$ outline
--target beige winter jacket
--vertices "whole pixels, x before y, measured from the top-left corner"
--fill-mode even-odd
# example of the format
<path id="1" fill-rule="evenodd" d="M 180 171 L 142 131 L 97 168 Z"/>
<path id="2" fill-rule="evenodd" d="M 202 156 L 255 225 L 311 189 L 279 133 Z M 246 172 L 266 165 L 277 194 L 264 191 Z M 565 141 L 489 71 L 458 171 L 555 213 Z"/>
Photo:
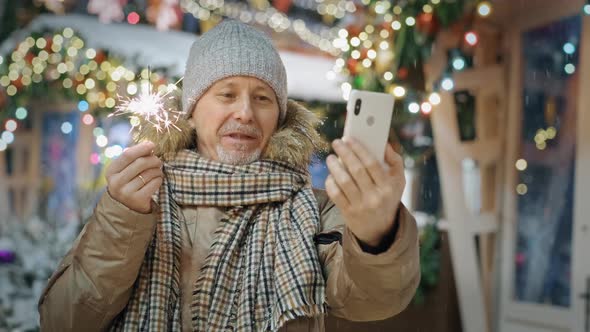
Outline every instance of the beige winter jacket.
<path id="1" fill-rule="evenodd" d="M 39 302 L 42 331 L 99 331 L 108 329 L 112 321 L 124 308 L 129 300 L 147 248 L 154 234 L 157 214 L 142 214 L 132 211 L 105 193 L 72 247 L 49 280 Z M 418 238 L 415 220 L 402 205 L 396 218 L 398 229 L 392 244 L 379 254 L 371 254 L 363 251 L 355 237 L 345 226 L 340 212 L 323 191 L 314 190 L 321 217 L 321 230 L 317 240 L 317 248 L 326 281 L 326 298 L 329 309 L 328 314 L 355 321 L 368 321 L 385 319 L 402 311 L 412 299 L 420 279 Z M 186 207 L 182 208 L 181 298 L 183 331 L 192 331 L 189 311 L 192 288 L 213 240 L 213 233 L 225 212 L 215 207 Z M 297 156 L 294 163 L 300 165 L 308 164 L 311 151 L 309 135 L 309 112 L 290 103 L 285 127 L 277 132 L 271 140 L 267 158 L 285 160 Z M 289 322 L 281 328 L 281 332 L 324 332 L 324 318 L 302 318 Z M 304 151 L 295 151 L 303 147 Z"/>

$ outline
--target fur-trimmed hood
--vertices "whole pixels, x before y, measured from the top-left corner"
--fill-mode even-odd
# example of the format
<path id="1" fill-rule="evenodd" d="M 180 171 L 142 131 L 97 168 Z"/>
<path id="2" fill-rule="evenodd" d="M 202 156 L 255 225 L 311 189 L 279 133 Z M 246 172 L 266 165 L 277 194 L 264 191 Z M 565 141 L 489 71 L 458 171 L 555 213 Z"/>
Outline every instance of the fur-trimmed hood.
<path id="1" fill-rule="evenodd" d="M 284 162 L 300 168 L 307 168 L 314 154 L 326 152 L 329 145 L 318 133 L 317 128 L 321 121 L 316 115 L 297 102 L 289 100 L 287 106 L 287 113 L 283 123 L 271 137 L 269 142 L 261 158 Z M 178 129 L 172 128 L 166 131 L 159 131 L 153 126 L 143 122 L 134 134 L 134 142 L 149 140 L 156 144 L 154 154 L 164 160 L 171 160 L 177 152 L 183 149 L 191 149 L 196 147 L 196 132 L 190 125 L 187 119 L 179 118 L 175 124 Z"/>

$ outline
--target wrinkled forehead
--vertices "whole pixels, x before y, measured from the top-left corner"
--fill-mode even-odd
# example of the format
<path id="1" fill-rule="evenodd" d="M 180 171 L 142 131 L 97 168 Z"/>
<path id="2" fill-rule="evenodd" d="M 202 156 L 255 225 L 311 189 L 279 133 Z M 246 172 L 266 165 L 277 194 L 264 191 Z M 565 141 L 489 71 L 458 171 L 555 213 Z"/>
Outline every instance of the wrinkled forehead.
<path id="1" fill-rule="evenodd" d="M 263 91 L 275 95 L 275 93 L 271 86 L 262 80 L 258 78 L 251 76 L 241 75 L 223 78 L 219 80 L 212 85 L 208 90 L 214 89 L 225 88 L 241 88 L 248 89 L 252 91 Z"/>

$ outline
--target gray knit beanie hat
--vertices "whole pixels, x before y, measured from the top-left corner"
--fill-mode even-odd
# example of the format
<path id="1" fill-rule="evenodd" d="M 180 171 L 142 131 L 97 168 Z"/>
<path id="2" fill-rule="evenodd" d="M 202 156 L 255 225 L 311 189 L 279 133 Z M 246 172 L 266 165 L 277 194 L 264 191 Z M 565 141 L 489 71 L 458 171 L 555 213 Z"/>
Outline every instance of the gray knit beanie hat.
<path id="1" fill-rule="evenodd" d="M 287 82 L 286 71 L 279 55 L 273 45 L 271 40 L 261 32 L 246 24 L 233 20 L 225 20 L 212 29 L 198 37 L 191 47 L 187 62 L 183 81 L 182 102 L 183 111 L 186 117 L 190 117 L 196 103 L 200 98 L 213 84 L 222 79 L 233 76 L 248 76 L 257 78 L 268 84 L 275 92 L 280 109 L 279 124 L 284 120 L 287 107 Z"/>

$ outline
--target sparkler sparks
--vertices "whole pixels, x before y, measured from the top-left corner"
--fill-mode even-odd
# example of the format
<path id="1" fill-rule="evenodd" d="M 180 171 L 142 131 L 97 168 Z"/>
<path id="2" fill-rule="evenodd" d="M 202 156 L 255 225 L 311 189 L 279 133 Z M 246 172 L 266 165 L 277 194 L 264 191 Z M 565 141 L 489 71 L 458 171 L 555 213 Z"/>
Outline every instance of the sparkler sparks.
<path id="1" fill-rule="evenodd" d="M 150 83 L 148 91 L 143 90 L 137 97 L 124 99 L 119 97 L 121 102 L 109 116 L 128 115 L 132 126 L 131 131 L 135 129 L 141 130 L 143 125 L 150 125 L 154 127 L 159 134 L 165 130 L 169 132 L 171 128 L 180 131 L 182 130 L 176 124 L 182 115 L 182 112 L 166 105 L 172 104 L 176 104 L 172 101 L 177 98 L 171 94 L 177 89 L 177 85 L 182 79 L 182 78 L 175 83 L 169 85 L 164 91 L 152 92 Z"/>

